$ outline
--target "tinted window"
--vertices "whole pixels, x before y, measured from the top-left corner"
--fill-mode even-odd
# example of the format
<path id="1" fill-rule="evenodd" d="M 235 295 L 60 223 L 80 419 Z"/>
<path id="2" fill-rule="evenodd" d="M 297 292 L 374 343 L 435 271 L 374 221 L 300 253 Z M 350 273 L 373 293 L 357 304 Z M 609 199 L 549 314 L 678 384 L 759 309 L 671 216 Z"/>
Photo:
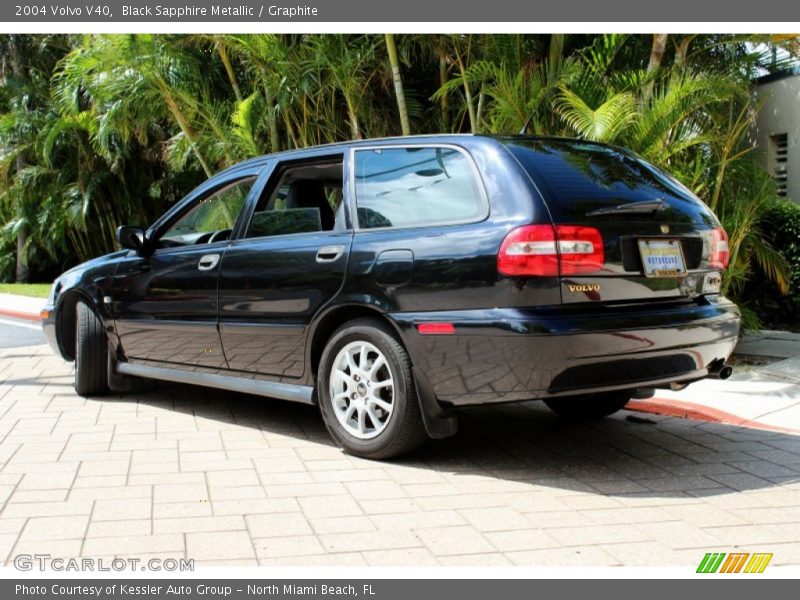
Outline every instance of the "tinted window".
<path id="1" fill-rule="evenodd" d="M 198 201 L 194 206 L 174 223 L 160 238 L 161 242 L 166 245 L 181 245 L 195 243 L 199 240 L 208 242 L 208 234 L 230 234 L 244 205 L 246 199 L 255 181 L 255 176 L 231 184 Z M 226 235 L 221 238 L 226 240 Z"/>
<path id="2" fill-rule="evenodd" d="M 341 161 L 332 163 L 321 163 L 317 162 L 303 163 L 287 168 L 279 174 L 277 183 L 258 202 L 246 231 L 245 237 L 250 238 L 345 229 L 344 216 L 341 210 L 342 200 L 342 175 L 343 165 Z"/>
<path id="3" fill-rule="evenodd" d="M 475 220 L 484 214 L 484 205 L 469 160 L 456 149 L 431 147 L 427 148 L 388 148 L 356 151 L 355 156 L 355 179 L 358 220 L 360 228 L 403 227 Z"/>
<path id="4" fill-rule="evenodd" d="M 254 214 L 246 235 L 247 238 L 321 231 L 320 209 L 316 208 L 307 208 L 289 209 L 277 207 L 272 211 L 265 211 Z"/>
<path id="5" fill-rule="evenodd" d="M 692 204 L 696 202 L 691 193 L 673 178 L 642 160 L 620 149 L 597 144 L 556 140 L 520 140 L 508 144 L 509 148 L 532 177 L 545 195 L 548 206 L 556 220 L 581 219 L 593 210 L 627 203 L 660 199 L 674 199 Z"/>

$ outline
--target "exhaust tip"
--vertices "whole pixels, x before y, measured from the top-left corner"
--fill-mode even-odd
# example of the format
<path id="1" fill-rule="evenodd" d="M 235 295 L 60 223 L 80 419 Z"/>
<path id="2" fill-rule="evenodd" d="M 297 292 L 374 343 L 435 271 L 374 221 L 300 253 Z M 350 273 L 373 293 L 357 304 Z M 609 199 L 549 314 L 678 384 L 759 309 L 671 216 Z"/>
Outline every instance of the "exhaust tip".
<path id="1" fill-rule="evenodd" d="M 729 379 L 733 372 L 733 368 L 731 365 L 724 363 L 721 359 L 718 361 L 714 361 L 709 367 L 709 372 L 708 377 L 723 380 Z"/>
<path id="2" fill-rule="evenodd" d="M 718 371 L 718 378 L 722 380 L 726 380 L 732 375 L 733 369 L 730 365 L 725 365 Z"/>

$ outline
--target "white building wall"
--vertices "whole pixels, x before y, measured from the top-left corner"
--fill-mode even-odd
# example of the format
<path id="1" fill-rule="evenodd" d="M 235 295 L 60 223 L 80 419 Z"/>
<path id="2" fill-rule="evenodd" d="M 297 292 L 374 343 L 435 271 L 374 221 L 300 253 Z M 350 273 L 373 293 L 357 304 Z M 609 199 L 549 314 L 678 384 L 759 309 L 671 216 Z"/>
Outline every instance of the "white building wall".
<path id="1" fill-rule="evenodd" d="M 769 82 L 759 84 L 756 88 L 756 96 L 764 103 L 758 116 L 754 133 L 755 141 L 761 155 L 766 162 L 766 166 L 773 174 L 776 166 L 775 141 L 778 136 L 787 135 L 788 149 L 786 164 L 787 176 L 787 197 L 800 204 L 800 74 L 794 74 Z"/>

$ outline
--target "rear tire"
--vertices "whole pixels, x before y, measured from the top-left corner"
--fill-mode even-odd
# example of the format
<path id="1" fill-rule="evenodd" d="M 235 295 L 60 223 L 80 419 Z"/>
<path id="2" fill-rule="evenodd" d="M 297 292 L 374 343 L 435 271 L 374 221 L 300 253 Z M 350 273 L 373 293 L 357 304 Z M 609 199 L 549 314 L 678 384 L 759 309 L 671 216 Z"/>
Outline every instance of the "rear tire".
<path id="1" fill-rule="evenodd" d="M 544 399 L 545 404 L 559 416 L 573 420 L 594 420 L 606 417 L 622 409 L 630 399 L 629 391 L 611 392 L 574 397 Z"/>
<path id="2" fill-rule="evenodd" d="M 343 325 L 332 335 L 322 354 L 318 374 L 317 389 L 322 417 L 332 437 L 342 449 L 351 454 L 369 459 L 384 459 L 404 454 L 418 447 L 428 439 L 423 423 L 409 356 L 392 331 L 387 325 L 376 319 L 357 319 Z"/>
<path id="3" fill-rule="evenodd" d="M 76 306 L 76 340 L 74 382 L 75 391 L 82 396 L 90 396 L 103 395 L 109 393 L 108 380 L 108 340 L 101 321 L 90 307 L 84 301 L 79 301 Z"/>

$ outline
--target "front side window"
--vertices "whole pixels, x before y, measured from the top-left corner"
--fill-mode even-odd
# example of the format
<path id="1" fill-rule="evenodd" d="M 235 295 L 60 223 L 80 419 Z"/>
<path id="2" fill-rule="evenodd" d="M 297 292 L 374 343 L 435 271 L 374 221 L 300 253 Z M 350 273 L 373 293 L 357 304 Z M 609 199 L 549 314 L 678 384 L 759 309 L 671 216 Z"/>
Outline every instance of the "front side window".
<path id="1" fill-rule="evenodd" d="M 257 178 L 251 177 L 230 184 L 202 199 L 172 225 L 160 238 L 163 246 L 173 246 L 203 243 L 214 241 L 221 241 L 229 237 L 254 183 Z"/>
<path id="2" fill-rule="evenodd" d="M 469 159 L 457 149 L 442 147 L 386 148 L 355 151 L 355 181 L 357 209 L 359 228 L 366 229 L 389 227 L 407 227 L 462 222 L 479 219 L 485 213 L 485 206 Z"/>

